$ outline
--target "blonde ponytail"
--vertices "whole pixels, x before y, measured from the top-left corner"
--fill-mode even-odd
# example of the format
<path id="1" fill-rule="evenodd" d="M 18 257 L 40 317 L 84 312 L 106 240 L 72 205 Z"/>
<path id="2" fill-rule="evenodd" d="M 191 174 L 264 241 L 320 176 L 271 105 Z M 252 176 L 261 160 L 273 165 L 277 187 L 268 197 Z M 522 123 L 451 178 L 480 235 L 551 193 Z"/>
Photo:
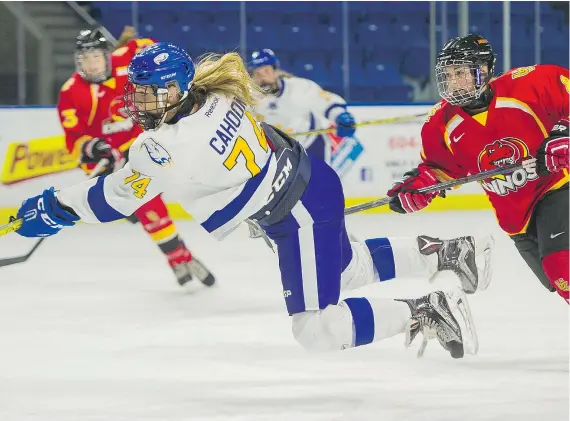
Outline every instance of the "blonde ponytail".
<path id="1" fill-rule="evenodd" d="M 251 78 L 239 54 L 233 53 L 221 54 L 209 54 L 201 58 L 197 64 L 191 90 L 197 93 L 199 92 L 206 95 L 211 92 L 217 92 L 232 96 L 238 97 L 248 105 L 253 107 L 264 96 L 262 90 Z"/>

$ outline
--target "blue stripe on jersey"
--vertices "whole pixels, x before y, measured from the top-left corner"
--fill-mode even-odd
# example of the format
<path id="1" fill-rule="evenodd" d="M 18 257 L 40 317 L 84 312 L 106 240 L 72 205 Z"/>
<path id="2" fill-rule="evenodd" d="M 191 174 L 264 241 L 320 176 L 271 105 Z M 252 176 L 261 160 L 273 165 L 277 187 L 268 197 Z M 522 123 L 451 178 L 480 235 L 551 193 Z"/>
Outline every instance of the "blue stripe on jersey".
<path id="1" fill-rule="evenodd" d="M 88 204 L 95 217 L 101 222 L 109 222 L 124 218 L 125 216 L 109 205 L 104 194 L 104 187 L 105 177 L 98 177 L 96 184 L 91 187 L 88 191 L 87 198 Z"/>
<path id="2" fill-rule="evenodd" d="M 313 113 L 310 113 L 310 123 L 308 131 L 314 130 L 316 125 L 315 117 L 314 117 Z"/>
<path id="3" fill-rule="evenodd" d="M 229 222 L 231 220 L 240 212 L 252 197 L 267 174 L 270 165 L 272 154 L 271 154 L 266 164 L 260 173 L 247 181 L 240 194 L 224 207 L 220 210 L 216 211 L 205 221 L 200 225 L 210 233 Z"/>
<path id="4" fill-rule="evenodd" d="M 379 275 L 380 282 L 381 281 L 392 279 L 396 277 L 395 268 L 395 263 L 392 248 L 388 238 L 375 238 L 364 240 L 369 250 L 375 267 Z"/>
<path id="5" fill-rule="evenodd" d="M 374 339 L 375 327 L 373 310 L 369 301 L 365 298 L 349 298 L 344 301 L 350 309 L 352 316 L 355 333 L 354 331 L 354 347 L 371 343 Z"/>
<path id="6" fill-rule="evenodd" d="M 326 109 L 324 114 L 325 118 L 329 119 L 329 115 L 332 110 L 336 108 L 340 108 L 344 109 L 345 112 L 346 110 L 347 105 L 345 104 L 340 104 L 336 103 L 338 104 L 333 104 Z"/>

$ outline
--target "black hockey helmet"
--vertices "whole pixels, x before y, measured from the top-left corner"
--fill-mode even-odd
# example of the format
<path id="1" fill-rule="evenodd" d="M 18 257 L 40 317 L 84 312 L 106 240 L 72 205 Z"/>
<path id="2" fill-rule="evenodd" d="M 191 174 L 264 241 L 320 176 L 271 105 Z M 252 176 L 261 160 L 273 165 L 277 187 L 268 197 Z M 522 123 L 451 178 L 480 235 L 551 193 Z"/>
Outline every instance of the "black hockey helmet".
<path id="1" fill-rule="evenodd" d="M 76 70 L 82 78 L 91 83 L 100 83 L 108 79 L 111 75 L 111 62 L 110 53 L 111 45 L 103 33 L 99 28 L 81 30 L 76 39 L 76 45 L 75 58 Z"/>
<path id="2" fill-rule="evenodd" d="M 494 73 L 495 68 L 496 56 L 488 40 L 477 34 L 469 34 L 469 35 L 452 39 L 447 42 L 437 56 L 435 69 L 438 91 L 441 97 L 447 100 L 450 104 L 470 108 L 480 108 L 488 105 L 492 96 L 489 89 L 486 89 Z"/>

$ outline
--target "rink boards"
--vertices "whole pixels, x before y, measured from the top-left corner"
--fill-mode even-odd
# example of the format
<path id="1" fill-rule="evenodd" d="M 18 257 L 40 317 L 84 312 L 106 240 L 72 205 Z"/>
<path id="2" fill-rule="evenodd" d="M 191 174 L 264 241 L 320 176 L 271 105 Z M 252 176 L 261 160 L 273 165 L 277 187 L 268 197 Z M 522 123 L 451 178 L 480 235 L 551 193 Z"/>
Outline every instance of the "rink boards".
<path id="1" fill-rule="evenodd" d="M 26 198 L 37 194 L 52 185 L 58 189 L 85 179 L 82 171 L 76 168 L 77 157 L 67 153 L 56 109 L 51 107 L 31 108 L 17 108 L 0 108 L 0 154 L 2 161 L 0 176 L 0 220 L 4 220 Z M 418 164 L 421 145 L 420 133 L 424 118 L 416 118 L 396 123 L 371 125 L 362 127 L 357 130 L 356 136 L 365 148 L 354 165 L 343 178 L 346 200 L 348 206 L 378 198 L 405 172 Z M 451 192 L 445 200 L 437 200 L 426 210 L 468 210 L 489 208 L 489 204 L 480 187 L 476 183 Z M 369 106 L 351 106 L 350 110 L 359 122 L 426 113 L 430 110 L 431 105 L 393 105 Z M 173 219 L 183 219 L 190 216 L 167 196 Z M 388 207 L 373 209 L 372 212 L 387 212 Z"/>

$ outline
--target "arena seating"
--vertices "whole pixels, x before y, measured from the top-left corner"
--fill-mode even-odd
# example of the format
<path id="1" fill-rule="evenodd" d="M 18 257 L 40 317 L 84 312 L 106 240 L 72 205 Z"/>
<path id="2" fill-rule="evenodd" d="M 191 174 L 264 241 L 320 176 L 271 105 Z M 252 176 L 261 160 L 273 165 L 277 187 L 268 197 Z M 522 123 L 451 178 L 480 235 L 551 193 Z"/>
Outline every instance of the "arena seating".
<path id="1" fill-rule="evenodd" d="M 407 102 L 413 99 L 411 86 L 403 80 L 409 78 L 425 83 L 429 76 L 429 2 L 347 2 L 351 101 Z M 343 13 L 343 2 L 271 2 L 246 2 L 246 41 L 248 53 L 258 48 L 271 47 L 280 58 L 283 67 L 295 74 L 313 79 L 326 88 L 342 94 L 344 90 L 342 77 Z M 206 1 L 173 2 L 158 1 L 154 2 L 138 2 L 138 22 L 140 35 L 175 42 L 185 46 L 194 57 L 208 51 L 240 51 L 240 2 Z M 568 66 L 568 25 L 562 12 L 553 8 L 546 2 L 541 2 L 542 35 L 541 40 L 542 62 Z M 511 2 L 511 15 L 512 67 L 534 64 L 534 2 Z M 486 35 L 499 55 L 498 70 L 502 71 L 502 2 L 469 2 L 470 30 Z M 132 21 L 131 2 L 114 2 L 92 2 L 93 6 L 99 8 L 102 23 L 117 37 L 124 25 Z M 458 2 L 447 2 L 447 37 L 457 36 Z M 438 47 L 442 42 L 441 28 L 438 24 Z"/>

